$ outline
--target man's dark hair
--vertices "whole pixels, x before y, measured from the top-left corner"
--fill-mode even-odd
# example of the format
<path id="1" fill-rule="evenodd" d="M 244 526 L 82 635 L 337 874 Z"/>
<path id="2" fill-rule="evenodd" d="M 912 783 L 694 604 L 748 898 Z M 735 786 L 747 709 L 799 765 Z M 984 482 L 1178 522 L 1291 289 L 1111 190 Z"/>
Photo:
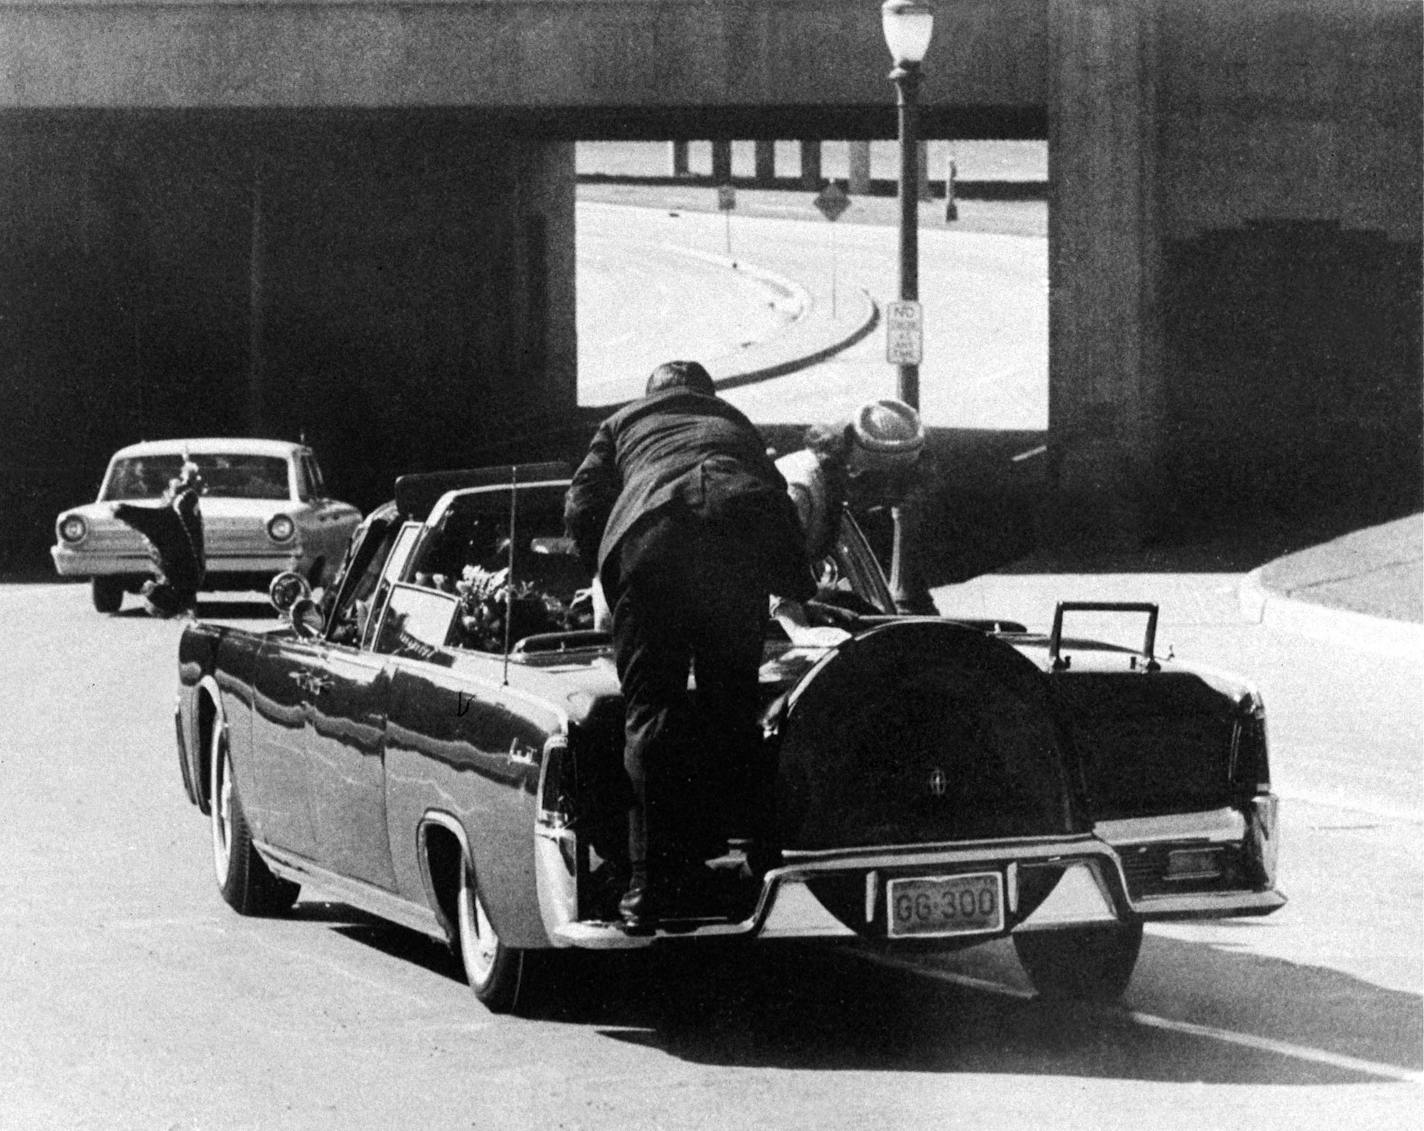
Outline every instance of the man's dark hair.
<path id="1" fill-rule="evenodd" d="M 647 379 L 645 395 L 672 389 L 680 389 L 708 396 L 716 396 L 715 383 L 704 367 L 696 361 L 671 361 L 658 366 Z"/>

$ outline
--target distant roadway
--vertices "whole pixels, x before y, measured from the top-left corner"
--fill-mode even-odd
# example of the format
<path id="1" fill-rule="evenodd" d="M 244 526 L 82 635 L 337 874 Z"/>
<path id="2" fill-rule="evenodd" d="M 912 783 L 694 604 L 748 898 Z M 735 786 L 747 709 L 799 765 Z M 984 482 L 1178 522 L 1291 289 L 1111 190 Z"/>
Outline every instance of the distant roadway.
<path id="1" fill-rule="evenodd" d="M 880 305 L 898 296 L 898 243 L 894 227 L 810 218 L 780 218 L 708 213 L 586 202 L 578 205 L 580 402 L 593 406 L 637 395 L 649 368 L 670 356 L 734 361 L 747 341 L 764 342 L 774 354 L 779 325 L 766 312 L 750 309 L 735 272 L 708 267 L 720 259 L 754 266 L 803 286 L 811 302 L 805 315 L 828 342 L 848 333 L 856 292 L 867 292 Z M 1047 252 L 1045 239 L 925 226 L 920 231 L 920 290 L 926 329 L 921 378 L 921 409 L 929 426 L 1041 431 L 1047 422 Z M 759 423 L 832 419 L 871 395 L 895 395 L 895 369 L 886 362 L 884 334 L 879 329 L 842 354 L 774 382 L 737 389 L 728 396 Z"/>

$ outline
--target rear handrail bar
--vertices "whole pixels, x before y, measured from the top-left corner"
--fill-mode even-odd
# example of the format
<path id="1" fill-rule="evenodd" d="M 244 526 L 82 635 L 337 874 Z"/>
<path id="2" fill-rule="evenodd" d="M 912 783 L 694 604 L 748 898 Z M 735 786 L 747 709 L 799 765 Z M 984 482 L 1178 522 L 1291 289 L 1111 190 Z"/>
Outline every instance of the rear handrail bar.
<path id="1" fill-rule="evenodd" d="M 1161 666 L 1155 661 L 1155 641 L 1159 607 L 1156 603 L 1144 602 L 1100 602 L 1065 601 L 1057 603 L 1049 642 L 1049 658 L 1052 671 L 1060 671 L 1069 667 L 1070 661 L 1061 654 L 1064 613 L 1077 612 L 1138 613 L 1147 615 L 1147 623 L 1141 653 L 1146 671 L 1159 671 Z"/>

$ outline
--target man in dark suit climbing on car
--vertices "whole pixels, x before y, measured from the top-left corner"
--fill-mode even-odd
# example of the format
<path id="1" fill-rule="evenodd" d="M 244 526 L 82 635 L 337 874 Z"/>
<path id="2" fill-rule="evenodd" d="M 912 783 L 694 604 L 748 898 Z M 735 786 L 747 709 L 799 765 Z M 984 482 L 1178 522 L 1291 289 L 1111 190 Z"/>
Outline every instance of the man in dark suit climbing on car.
<path id="1" fill-rule="evenodd" d="M 804 600 L 814 592 L 796 512 L 759 432 L 741 412 L 717 396 L 713 381 L 701 364 L 676 360 L 660 366 L 649 376 L 644 397 L 625 406 L 600 425 L 569 489 L 565 513 L 568 529 L 586 566 L 597 573 L 611 612 L 614 653 L 626 706 L 625 764 L 637 803 L 630 814 L 630 884 L 619 911 L 629 929 L 648 929 L 661 920 L 705 914 L 710 881 L 704 862 L 725 849 L 725 818 L 733 805 L 746 805 L 759 742 L 757 686 L 769 592 Z M 696 699 L 688 691 L 689 671 L 695 677 Z"/>

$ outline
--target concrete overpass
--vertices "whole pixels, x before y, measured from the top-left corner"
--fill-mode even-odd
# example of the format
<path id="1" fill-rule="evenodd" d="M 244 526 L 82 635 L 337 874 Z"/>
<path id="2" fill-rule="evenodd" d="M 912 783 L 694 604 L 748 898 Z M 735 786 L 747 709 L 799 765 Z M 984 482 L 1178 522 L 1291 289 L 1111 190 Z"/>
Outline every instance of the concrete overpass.
<path id="1" fill-rule="evenodd" d="M 1 475 L 6 527 L 45 530 L 55 509 L 86 493 L 106 452 L 141 435 L 217 432 L 307 433 L 364 503 L 375 501 L 391 470 L 463 462 L 486 440 L 572 417 L 575 360 L 572 140 L 609 137 L 891 137 L 893 100 L 875 0 L 478 0 L 393 3 L 0 1 L 0 256 L 0 382 L 11 410 Z M 1050 439 L 1056 531 L 1147 537 L 1159 517 L 1303 481 L 1342 452 L 1416 496 L 1420 428 L 1421 8 L 1398 0 L 943 0 L 924 87 L 926 133 L 940 137 L 1048 137 L 1050 153 Z"/>

